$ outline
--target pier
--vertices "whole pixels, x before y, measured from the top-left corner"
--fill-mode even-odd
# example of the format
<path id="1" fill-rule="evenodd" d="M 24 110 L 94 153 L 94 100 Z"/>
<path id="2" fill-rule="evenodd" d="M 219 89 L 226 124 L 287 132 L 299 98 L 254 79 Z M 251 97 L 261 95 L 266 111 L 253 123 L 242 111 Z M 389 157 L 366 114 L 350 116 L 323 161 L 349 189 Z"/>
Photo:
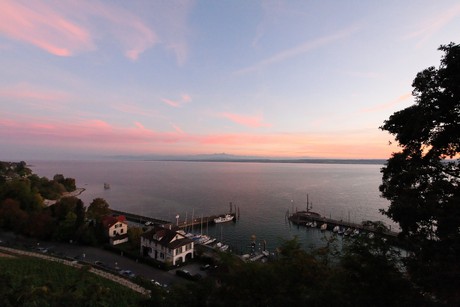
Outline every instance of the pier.
<path id="1" fill-rule="evenodd" d="M 181 220 L 177 216 L 175 222 L 154 218 L 135 214 L 117 210 L 111 209 L 112 215 L 124 215 L 128 221 L 141 224 L 145 224 L 147 222 L 151 222 L 152 226 L 156 226 L 169 227 L 169 226 L 176 227 L 176 226 L 182 229 L 196 226 L 207 225 L 215 225 L 214 219 L 220 216 L 226 215 L 225 213 L 223 214 L 214 215 L 203 217 L 199 217 Z M 236 222 L 237 216 L 235 213 L 229 213 L 234 217 L 232 222 Z"/>
<path id="2" fill-rule="evenodd" d="M 146 222 L 152 222 L 154 226 L 155 225 L 168 225 L 172 222 L 164 220 L 150 217 L 144 216 L 117 210 L 111 209 L 110 208 L 112 215 L 121 215 L 125 216 L 128 221 L 143 224 Z"/>
<path id="3" fill-rule="evenodd" d="M 188 220 L 178 221 L 175 222 L 177 223 L 173 226 L 176 226 L 182 229 L 197 226 L 211 225 L 215 225 L 214 219 L 227 214 L 220 214 L 218 215 L 213 215 L 205 217 L 199 217 Z M 229 214 L 233 216 L 233 220 L 230 222 L 236 222 L 236 218 L 237 218 L 236 214 Z"/>
<path id="4" fill-rule="evenodd" d="M 350 228 L 371 233 L 377 233 L 382 234 L 389 237 L 398 237 L 398 232 L 393 231 L 385 229 L 377 228 L 347 221 L 333 219 L 324 217 L 317 213 L 308 210 L 306 211 L 302 211 L 296 212 L 289 216 L 289 220 L 293 223 L 297 225 L 301 225 L 306 226 L 307 223 L 312 222 L 317 222 L 317 228 L 321 227 L 322 224 L 327 223 L 327 230 L 332 231 L 335 226 L 346 228 Z"/>

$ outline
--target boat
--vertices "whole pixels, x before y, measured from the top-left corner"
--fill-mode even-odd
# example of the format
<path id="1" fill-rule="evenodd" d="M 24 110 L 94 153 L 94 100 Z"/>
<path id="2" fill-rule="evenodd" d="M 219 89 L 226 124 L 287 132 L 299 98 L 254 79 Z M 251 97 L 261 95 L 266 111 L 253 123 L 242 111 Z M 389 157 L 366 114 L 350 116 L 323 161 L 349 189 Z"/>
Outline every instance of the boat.
<path id="1" fill-rule="evenodd" d="M 214 221 L 217 225 L 217 223 L 222 223 L 232 221 L 234 218 L 234 216 L 230 214 L 226 214 L 225 216 L 220 216 L 214 219 Z"/>
<path id="2" fill-rule="evenodd" d="M 327 230 L 327 223 L 323 223 L 320 228 L 322 232 L 323 231 Z"/>
<path id="3" fill-rule="evenodd" d="M 224 252 L 225 251 L 229 248 L 229 246 L 220 242 L 219 241 L 216 245 L 216 249 L 217 249 Z"/>
<path id="4" fill-rule="evenodd" d="M 216 238 L 212 238 L 208 239 L 209 240 L 203 242 L 202 244 L 204 245 L 208 245 L 215 242 L 216 240 Z"/>
<path id="5" fill-rule="evenodd" d="M 317 227 L 317 225 L 316 221 L 312 221 L 314 222 L 311 222 L 310 227 L 315 228 Z"/>
<path id="6" fill-rule="evenodd" d="M 333 229 L 334 234 L 335 233 L 338 233 L 340 229 L 340 227 L 339 226 L 335 226 Z"/>

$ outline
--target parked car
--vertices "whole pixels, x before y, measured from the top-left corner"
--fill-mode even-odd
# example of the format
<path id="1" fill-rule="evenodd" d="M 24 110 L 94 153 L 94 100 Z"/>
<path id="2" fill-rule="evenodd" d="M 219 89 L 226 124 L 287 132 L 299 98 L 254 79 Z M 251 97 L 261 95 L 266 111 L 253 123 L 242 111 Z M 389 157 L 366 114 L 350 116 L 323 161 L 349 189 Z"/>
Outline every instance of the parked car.
<path id="1" fill-rule="evenodd" d="M 210 264 L 205 264 L 201 266 L 200 269 L 200 270 L 204 271 L 209 269 L 211 267 Z"/>
<path id="2" fill-rule="evenodd" d="M 127 277 L 132 278 L 134 278 L 136 275 L 130 270 L 123 270 L 119 271 L 120 274 Z"/>
<path id="3" fill-rule="evenodd" d="M 150 281 L 156 286 L 166 288 L 168 287 L 167 284 L 163 284 L 153 279 Z"/>
<path id="4" fill-rule="evenodd" d="M 176 270 L 176 275 L 181 277 L 188 278 L 186 277 L 191 276 L 190 272 L 186 270 L 181 269 L 177 269 L 179 270 Z"/>
<path id="5" fill-rule="evenodd" d="M 143 224 L 146 226 L 152 226 L 155 224 L 151 221 L 148 221 Z"/>
<path id="6" fill-rule="evenodd" d="M 190 280 L 194 280 L 196 281 L 201 279 L 202 277 L 201 275 L 197 273 L 192 275 L 189 271 L 181 269 L 180 269 L 176 271 L 176 275 L 187 279 Z"/>

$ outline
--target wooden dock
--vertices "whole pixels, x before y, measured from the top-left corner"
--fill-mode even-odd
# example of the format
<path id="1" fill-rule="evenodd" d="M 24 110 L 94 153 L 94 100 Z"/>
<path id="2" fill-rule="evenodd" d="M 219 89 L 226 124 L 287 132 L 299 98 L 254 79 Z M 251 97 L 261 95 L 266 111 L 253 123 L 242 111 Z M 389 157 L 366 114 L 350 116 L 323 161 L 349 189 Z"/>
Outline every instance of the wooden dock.
<path id="1" fill-rule="evenodd" d="M 398 233 L 390 230 L 378 228 L 373 227 L 346 221 L 333 219 L 324 217 L 315 212 L 309 211 L 299 211 L 289 216 L 289 220 L 296 225 L 300 225 L 305 226 L 309 222 L 313 222 L 313 221 L 317 223 L 317 228 L 321 227 L 322 224 L 327 223 L 327 230 L 332 231 L 335 226 L 346 228 L 359 229 L 357 230 L 373 233 L 379 233 L 391 237 L 397 237 Z"/>

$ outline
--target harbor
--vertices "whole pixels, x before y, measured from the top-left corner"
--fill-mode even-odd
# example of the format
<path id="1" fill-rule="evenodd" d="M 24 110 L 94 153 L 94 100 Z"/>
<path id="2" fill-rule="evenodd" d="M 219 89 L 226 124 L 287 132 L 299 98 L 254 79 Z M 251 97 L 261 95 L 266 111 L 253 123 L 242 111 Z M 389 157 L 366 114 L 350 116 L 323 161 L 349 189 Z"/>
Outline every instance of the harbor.
<path id="1" fill-rule="evenodd" d="M 349 229 L 354 231 L 372 233 L 378 233 L 385 236 L 392 237 L 397 237 L 399 232 L 392 231 L 390 225 L 390 228 L 382 227 L 376 227 L 377 222 L 370 222 L 356 223 L 348 221 L 334 219 L 325 217 L 315 212 L 311 211 L 307 209 L 306 211 L 298 211 L 291 214 L 287 214 L 288 219 L 293 223 L 300 226 L 307 226 L 319 228 L 322 230 L 327 230 L 336 232 L 343 231 L 342 233 L 345 233 L 345 230 Z"/>

